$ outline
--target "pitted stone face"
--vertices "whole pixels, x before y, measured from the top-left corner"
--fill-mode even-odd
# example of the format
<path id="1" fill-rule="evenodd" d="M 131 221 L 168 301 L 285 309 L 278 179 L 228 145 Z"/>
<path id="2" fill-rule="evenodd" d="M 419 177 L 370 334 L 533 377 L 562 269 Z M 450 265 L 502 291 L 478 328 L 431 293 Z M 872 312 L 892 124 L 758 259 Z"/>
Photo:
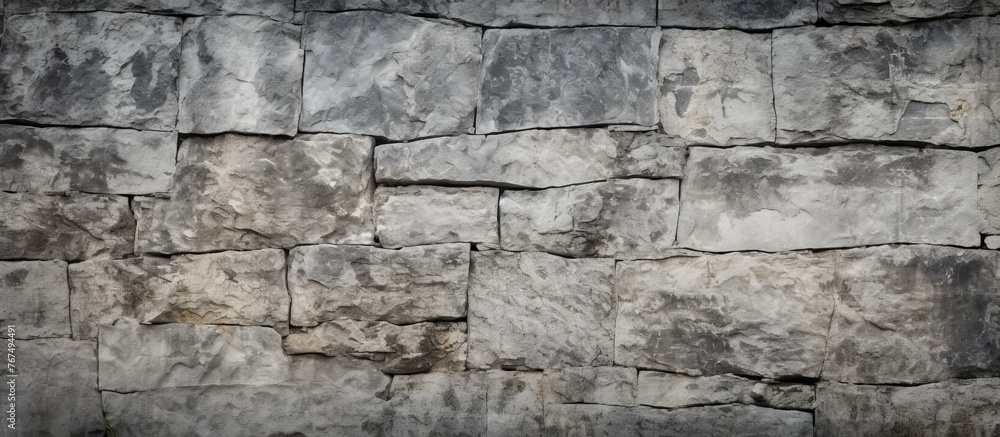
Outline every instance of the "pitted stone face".
<path id="1" fill-rule="evenodd" d="M 817 18 L 816 1 L 808 0 L 658 0 L 658 25 L 663 27 L 765 29 L 798 26 L 814 23 Z"/>
<path id="2" fill-rule="evenodd" d="M 860 1 L 852 0 L 819 0 L 817 4 L 820 18 L 831 23 L 895 23 L 933 18 L 950 17 L 964 17 L 982 15 L 993 15 L 1000 11 L 1000 0 L 972 0 L 950 1 L 924 0 L 878 0 L 872 1 L 864 0 Z"/>

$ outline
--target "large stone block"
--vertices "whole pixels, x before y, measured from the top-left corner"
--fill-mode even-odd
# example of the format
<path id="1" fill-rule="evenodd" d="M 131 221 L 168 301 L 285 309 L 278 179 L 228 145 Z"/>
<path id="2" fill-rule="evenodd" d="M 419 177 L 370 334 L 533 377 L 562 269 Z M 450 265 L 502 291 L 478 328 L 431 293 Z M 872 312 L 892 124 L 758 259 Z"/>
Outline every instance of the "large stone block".
<path id="1" fill-rule="evenodd" d="M 40 14 L 10 15 L 7 19 L 0 46 L 0 119 L 20 119 L 40 123 L 67 125 L 97 125 L 159 130 L 172 130 L 176 124 L 177 104 L 176 82 L 182 18 L 150 15 L 96 12 L 85 14 Z"/>
<path id="2" fill-rule="evenodd" d="M 463 242 L 498 244 L 498 214 L 499 190 L 495 188 L 477 187 L 458 188 L 452 187 L 416 186 L 394 187 L 379 186 L 375 191 L 374 201 L 376 231 L 380 244 L 385 247 L 394 247 Z"/>
<path id="3" fill-rule="evenodd" d="M 780 410 L 741 405 L 709 406 L 672 410 L 668 410 L 645 407 L 629 407 L 576 404 L 546 405 L 545 416 L 546 436 L 603 436 L 642 437 L 650 435 L 675 436 L 748 436 L 809 437 L 813 436 L 813 416 L 809 412 Z"/>
<path id="4" fill-rule="evenodd" d="M 135 223 L 130 211 L 128 197 L 82 194 L 77 193 L 70 196 L 49 196 L 33 194 L 0 192 L 0 259 L 54 259 L 71 260 L 115 258 L 132 253 Z"/>
<path id="5" fill-rule="evenodd" d="M 174 171 L 177 142 L 176 133 L 100 128 L 67 129 L 63 128 L 40 128 L 0 124 L 0 190 L 25 192 L 54 192 L 77 191 L 116 194 L 146 194 L 167 191 Z"/>
<path id="6" fill-rule="evenodd" d="M 638 404 L 664 408 L 681 408 L 706 405 L 721 405 L 738 403 L 784 409 L 811 410 L 815 408 L 816 393 L 815 386 L 795 383 L 762 382 L 727 374 L 702 377 L 695 377 L 670 373 L 643 371 L 638 375 Z"/>
<path id="7" fill-rule="evenodd" d="M 526 437 L 541 436 L 544 424 L 545 384 L 542 372 L 517 372 L 496 370 L 487 372 L 486 380 L 487 388 L 487 437 L 497 437 L 520 436 Z"/>
<path id="8" fill-rule="evenodd" d="M 174 15 L 259 15 L 287 21 L 292 18 L 294 11 L 294 0 L 146 0 L 139 1 L 133 0 L 6 0 L 8 13 L 17 14 L 49 11 L 78 12 L 99 11 L 152 13 Z"/>
<path id="9" fill-rule="evenodd" d="M 833 305 L 834 265 L 828 257 L 798 254 L 737 254 L 669 258 L 664 260 L 621 262 L 617 264 L 616 289 L 618 310 L 615 334 L 615 364 L 646 369 L 657 369 L 694 375 L 731 373 L 769 377 L 789 376 L 818 377 L 823 366 L 824 353 Z"/>
<path id="10" fill-rule="evenodd" d="M 978 205 L 982 218 L 980 231 L 984 233 L 1000 234 L 1000 148 L 994 148 L 979 153 L 978 200 Z"/>
<path id="11" fill-rule="evenodd" d="M 816 28 L 810 27 L 775 31 L 773 52 L 775 101 L 779 143 L 823 142 L 849 140 L 914 141 L 961 147 L 978 147 L 995 145 L 1000 133 L 1000 71 L 1000 58 L 992 56 L 1000 39 L 1000 17 L 938 21 L 894 27 L 846 26 Z"/>
<path id="12" fill-rule="evenodd" d="M 631 124 L 651 126 L 656 124 L 656 63 L 660 30 L 645 28 L 604 28 L 565 29 L 507 29 L 486 31 L 483 39 L 484 57 L 482 86 L 479 97 L 476 131 L 481 133 L 538 128 L 609 124 Z"/>
<path id="13" fill-rule="evenodd" d="M 661 0 L 658 3 L 658 25 L 665 27 L 766 29 L 797 26 L 814 23 L 817 19 L 816 2 L 813 0 Z"/>
<path id="14" fill-rule="evenodd" d="M 459 436 L 482 436 L 487 434 L 488 405 L 487 400 L 488 386 L 487 375 L 483 372 L 462 372 L 458 373 L 431 373 L 398 376 L 394 377 L 391 387 L 387 414 L 391 417 L 379 426 L 373 423 L 371 427 L 381 432 L 375 434 L 389 436 L 418 436 L 422 435 Z"/>
<path id="15" fill-rule="evenodd" d="M 141 253 L 165 253 L 255 249 L 321 243 L 372 244 L 374 235 L 371 202 L 374 188 L 371 175 L 373 141 L 367 137 L 335 135 L 302 135 L 290 140 L 229 134 L 216 137 L 194 137 L 182 142 L 170 199 L 136 198 L 134 204 L 138 222 L 137 251 Z"/>
<path id="16" fill-rule="evenodd" d="M 300 27 L 255 16 L 197 17 L 185 20 L 180 63 L 178 131 L 205 134 L 230 131 L 293 136 L 297 132 L 302 92 L 303 51 L 300 47 Z"/>
<path id="17" fill-rule="evenodd" d="M 665 133 L 682 138 L 687 144 L 732 145 L 773 142 L 775 137 L 775 118 L 771 77 L 771 36 L 767 34 L 749 34 L 732 30 L 699 31 L 695 30 L 666 29 L 661 40 L 658 76 L 659 90 L 658 106 L 660 119 Z M 700 4 L 698 10 L 712 10 Z"/>
<path id="18" fill-rule="evenodd" d="M 23 261 L 19 262 L 0 262 L 0 301 L 4 302 L 0 310 L 0 327 L 14 326 L 16 339 L 26 339 L 50 337 L 68 337 L 70 333 L 70 297 L 67 282 L 67 263 L 60 261 Z"/>
<path id="19" fill-rule="evenodd" d="M 631 406 L 636 406 L 637 388 L 637 371 L 633 368 L 607 366 L 603 367 L 591 367 L 587 366 L 548 370 L 544 371 L 544 394 L 545 402 L 551 404 L 576 404 L 580 403 Z"/>
<path id="20" fill-rule="evenodd" d="M 806 149 L 738 148 L 726 149 L 692 148 L 681 195 L 678 241 L 681 246 L 715 252 L 741 250 L 775 251 L 808 248 L 844 247 L 902 242 L 973 246 L 980 246 L 979 215 L 976 209 L 976 156 L 973 152 L 881 146 L 847 146 L 841 147 Z"/>
<path id="21" fill-rule="evenodd" d="M 675 238 L 678 210 L 679 183 L 675 180 L 626 179 L 535 191 L 505 191 L 500 200 L 500 222 L 501 248 L 514 251 L 542 251 L 573 257 L 660 258 L 672 249 Z"/>
<path id="22" fill-rule="evenodd" d="M 362 246 L 342 246 L 326 245 L 297 247 L 291 250 L 289 258 L 288 285 L 292 299 L 291 321 L 294 326 L 313 326 L 325 321 L 342 319 L 385 321 L 396 324 L 405 324 L 431 320 L 464 318 L 466 314 L 470 248 L 468 244 L 445 244 L 439 245 L 412 247 L 394 250 Z"/>
<path id="23" fill-rule="evenodd" d="M 609 259 L 567 259 L 543 253 L 516 253 L 497 251 L 473 252 L 469 294 L 469 368 L 522 368 L 535 369 L 611 365 L 614 344 L 615 304 L 612 288 L 614 261 Z"/>
<path id="24" fill-rule="evenodd" d="M 301 131 L 357 133 L 398 140 L 472 132 L 476 105 L 477 80 L 482 59 L 480 30 L 446 22 L 370 11 L 336 13 L 307 13 L 303 37 L 305 64 L 303 108 L 299 127 Z"/>
<path id="25" fill-rule="evenodd" d="M 1000 12 L 1000 1 L 994 0 L 970 0 L 950 1 L 916 0 L 818 0 L 818 6 L 819 16 L 826 21 L 832 23 L 894 23 L 926 19 L 949 17 L 959 17 L 979 15 L 992 15 Z"/>

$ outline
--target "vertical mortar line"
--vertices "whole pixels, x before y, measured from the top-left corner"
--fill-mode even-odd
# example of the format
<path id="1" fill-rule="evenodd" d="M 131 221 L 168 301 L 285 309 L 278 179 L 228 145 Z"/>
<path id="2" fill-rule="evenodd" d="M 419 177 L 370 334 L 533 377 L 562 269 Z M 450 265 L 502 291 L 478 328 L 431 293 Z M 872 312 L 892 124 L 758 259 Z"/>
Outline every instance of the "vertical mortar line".
<path id="1" fill-rule="evenodd" d="M 295 133 L 293 137 L 299 133 L 301 119 L 305 110 L 304 104 L 305 98 L 305 74 L 306 58 L 307 52 L 305 46 L 305 32 L 307 21 L 305 12 L 303 14 L 302 24 L 297 26 L 299 29 L 299 37 L 300 49 L 302 52 L 302 63 L 300 77 L 300 98 L 298 116 L 295 122 Z M 298 0 L 296 0 L 296 4 L 293 8 L 293 21 L 297 10 L 297 4 Z"/>
<path id="2" fill-rule="evenodd" d="M 285 260 L 284 261 L 284 280 L 287 294 L 289 298 L 289 305 L 287 313 L 287 326 L 289 334 L 291 333 L 292 323 L 291 324 L 292 319 L 291 312 L 293 302 L 292 301 L 292 295 L 288 278 L 290 269 L 290 249 L 283 248 Z M 283 346 L 282 348 L 283 352 L 285 352 Z"/>
<path id="3" fill-rule="evenodd" d="M 774 136 L 772 146 L 778 142 L 778 120 L 776 98 L 774 67 L 774 47 L 775 33 L 773 29 L 770 34 L 769 42 L 770 46 L 770 57 L 769 61 L 770 67 L 770 74 L 772 93 L 772 108 L 774 115 Z"/>
<path id="4" fill-rule="evenodd" d="M 682 167 L 682 178 L 677 180 L 677 214 L 675 222 L 674 240 L 672 246 L 677 247 L 679 246 L 679 228 L 681 213 L 681 209 L 682 205 L 681 201 L 682 191 L 682 184 L 684 183 L 683 174 L 686 167 L 689 154 L 689 149 L 685 146 L 684 157 L 684 164 Z"/>
<path id="5" fill-rule="evenodd" d="M 619 310 L 618 276 L 618 265 L 620 260 L 615 259 L 613 267 L 612 286 L 612 309 L 614 313 L 612 328 L 612 331 L 611 366 L 616 366 L 617 335 L 617 322 Z"/>
<path id="6" fill-rule="evenodd" d="M 498 242 L 497 244 L 499 248 L 503 249 L 502 238 L 501 213 L 501 202 L 503 195 L 505 191 L 502 187 L 498 191 L 498 195 L 496 203 L 496 224 L 497 222 L 496 233 L 498 238 Z"/>

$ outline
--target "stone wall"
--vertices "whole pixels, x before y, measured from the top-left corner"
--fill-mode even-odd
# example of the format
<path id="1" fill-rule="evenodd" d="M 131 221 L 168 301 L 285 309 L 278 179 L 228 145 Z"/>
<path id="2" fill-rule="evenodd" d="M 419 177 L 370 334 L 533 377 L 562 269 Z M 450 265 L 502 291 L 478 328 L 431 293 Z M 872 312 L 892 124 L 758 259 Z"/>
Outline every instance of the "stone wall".
<path id="1" fill-rule="evenodd" d="M 102 435 L 109 426 L 120 436 L 440 436 L 997 435 L 1000 431 L 1000 251 L 1000 146 L 1000 85 L 1000 0 L 859 0 L 428 0 L 0 0 L 0 326 L 5 327 L 4 435 Z"/>

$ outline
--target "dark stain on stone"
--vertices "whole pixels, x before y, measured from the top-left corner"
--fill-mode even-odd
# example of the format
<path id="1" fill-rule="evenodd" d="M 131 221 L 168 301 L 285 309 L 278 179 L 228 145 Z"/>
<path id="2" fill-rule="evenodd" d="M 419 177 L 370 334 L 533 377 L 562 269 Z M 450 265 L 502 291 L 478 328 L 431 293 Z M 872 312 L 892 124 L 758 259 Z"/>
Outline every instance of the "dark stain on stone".
<path id="1" fill-rule="evenodd" d="M 878 158 L 888 155 L 872 151 L 862 151 L 845 156 L 843 162 L 837 167 L 835 172 L 828 173 L 825 177 L 826 182 L 836 185 L 883 189 L 897 187 L 919 188 L 930 184 L 929 176 L 934 166 L 934 157 L 922 154 L 915 154 L 902 156 L 887 162 Z"/>
<path id="2" fill-rule="evenodd" d="M 7 287 L 17 287 L 23 285 L 24 281 L 30 272 L 26 269 L 17 269 L 3 276 L 3 284 Z"/>
<path id="3" fill-rule="evenodd" d="M 121 169 L 116 173 L 127 174 L 137 174 L 137 172 L 127 169 L 128 162 L 118 154 L 118 150 L 113 147 L 97 147 L 89 151 L 85 157 L 80 157 L 66 151 L 60 153 L 59 161 L 62 166 L 72 170 L 65 173 L 70 179 L 71 188 L 89 191 L 102 192 L 109 192 L 109 180 L 113 175 L 110 169 L 114 168 Z"/>
<path id="4" fill-rule="evenodd" d="M 743 1 L 727 2 L 727 16 L 753 20 L 766 19 L 779 19 L 789 16 L 795 9 L 801 9 L 802 0 L 741 0 Z"/>
<path id="5" fill-rule="evenodd" d="M 156 56 L 145 51 L 138 51 L 130 58 L 132 76 L 134 81 L 130 90 L 130 95 L 138 109 L 145 112 L 151 112 L 162 106 L 166 102 L 169 92 L 169 88 L 172 84 L 172 75 L 167 69 L 175 63 L 156 59 Z M 165 65 L 155 65 L 161 63 Z M 160 81 L 156 79 L 165 79 Z"/>
<path id="6" fill-rule="evenodd" d="M 675 112 L 678 117 L 682 117 L 686 112 L 693 94 L 693 87 L 700 83 L 700 78 L 695 67 L 688 66 L 681 74 L 675 74 L 663 79 L 661 83 L 661 93 L 672 93 L 675 97 Z"/>
<path id="7" fill-rule="evenodd" d="M 30 155 L 42 157 L 52 157 L 54 154 L 54 145 L 50 142 L 33 135 L 29 135 L 22 132 L 16 132 L 4 140 L 0 147 L 0 170 L 13 170 L 20 169 L 27 162 L 24 158 Z"/>
<path id="8" fill-rule="evenodd" d="M 103 71 L 103 65 L 110 59 L 98 50 L 88 50 L 85 54 L 85 58 L 80 64 L 72 64 L 69 55 L 59 47 L 55 47 L 50 52 L 46 72 L 40 76 L 36 82 L 32 98 L 48 102 L 54 107 L 79 104 L 93 109 L 99 113 L 106 112 L 101 106 L 109 94 L 113 94 L 111 87 L 111 77 Z"/>

